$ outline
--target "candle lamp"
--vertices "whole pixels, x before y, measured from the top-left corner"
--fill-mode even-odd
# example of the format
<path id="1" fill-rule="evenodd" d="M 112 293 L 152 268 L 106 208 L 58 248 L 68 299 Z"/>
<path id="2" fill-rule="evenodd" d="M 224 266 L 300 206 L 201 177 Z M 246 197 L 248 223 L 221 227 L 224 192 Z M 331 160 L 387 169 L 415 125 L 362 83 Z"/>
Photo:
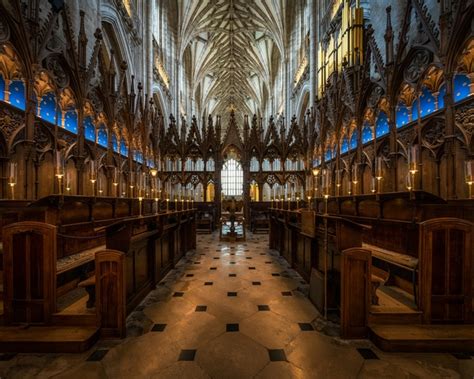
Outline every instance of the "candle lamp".
<path id="1" fill-rule="evenodd" d="M 95 162 L 96 161 L 92 160 L 90 162 L 90 179 L 92 190 L 92 196 L 95 196 L 95 184 L 97 180 L 96 171 Z"/>
<path id="2" fill-rule="evenodd" d="M 158 214 L 159 210 L 159 199 L 155 197 L 154 202 L 155 200 L 155 214 Z"/>
<path id="3" fill-rule="evenodd" d="M 373 177 L 371 179 L 371 192 L 373 193 L 377 192 L 376 185 L 376 179 L 377 178 Z"/>
<path id="4" fill-rule="evenodd" d="M 356 162 L 352 167 L 352 181 L 353 187 L 352 190 L 355 196 L 357 193 L 358 175 L 358 165 Z"/>
<path id="5" fill-rule="evenodd" d="M 168 196 L 166 199 L 166 211 L 168 214 L 169 210 L 169 202 L 170 200 Z"/>
<path id="6" fill-rule="evenodd" d="M 68 173 L 66 173 L 65 178 L 65 188 L 68 194 L 70 193 L 71 187 L 71 181 L 70 174 Z"/>
<path id="7" fill-rule="evenodd" d="M 56 151 L 56 159 L 55 176 L 58 180 L 58 193 L 61 194 L 62 192 L 62 180 L 64 176 L 64 161 L 63 161 L 61 153 L 58 151 Z"/>
<path id="8" fill-rule="evenodd" d="M 469 199 L 472 199 L 473 197 L 472 191 L 472 187 L 474 183 L 474 160 L 469 160 L 465 162 L 465 179 L 466 183 L 468 186 L 468 193 Z"/>
<path id="9" fill-rule="evenodd" d="M 12 201 L 14 198 L 14 188 L 17 183 L 17 163 L 13 162 L 10 162 L 9 165 L 8 170 L 9 174 L 8 179 L 8 185 L 10 186 L 11 190 Z"/>
<path id="10" fill-rule="evenodd" d="M 138 198 L 139 202 L 139 216 L 142 216 L 142 204 L 143 198 L 140 194 Z"/>
<path id="11" fill-rule="evenodd" d="M 415 184 L 415 176 L 418 171 L 418 147 L 417 145 L 413 145 L 409 148 L 408 153 L 408 170 L 411 176 L 411 189 L 409 190 L 414 190 Z"/>

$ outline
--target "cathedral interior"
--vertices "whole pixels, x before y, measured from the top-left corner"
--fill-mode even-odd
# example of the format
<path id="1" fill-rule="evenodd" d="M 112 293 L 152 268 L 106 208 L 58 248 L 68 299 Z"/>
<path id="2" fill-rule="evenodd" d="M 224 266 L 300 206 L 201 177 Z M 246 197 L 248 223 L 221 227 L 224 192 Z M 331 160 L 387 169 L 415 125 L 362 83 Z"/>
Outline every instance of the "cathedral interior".
<path id="1" fill-rule="evenodd" d="M 0 378 L 400 378 L 474 378 L 474 0 L 0 0 Z"/>

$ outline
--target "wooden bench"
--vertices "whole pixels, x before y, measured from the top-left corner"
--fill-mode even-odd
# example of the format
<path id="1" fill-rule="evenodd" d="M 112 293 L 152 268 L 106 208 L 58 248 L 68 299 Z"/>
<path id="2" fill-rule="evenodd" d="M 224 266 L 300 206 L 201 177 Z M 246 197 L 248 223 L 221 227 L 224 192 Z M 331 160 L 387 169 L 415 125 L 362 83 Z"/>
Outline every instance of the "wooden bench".
<path id="1" fill-rule="evenodd" d="M 419 261 L 419 259 L 408 255 L 395 252 L 365 243 L 361 243 L 363 248 L 371 251 L 372 257 L 377 259 L 386 263 L 387 277 L 386 279 L 378 275 L 372 275 L 372 285 L 377 287 L 383 284 L 388 284 L 393 283 L 394 276 L 390 266 L 395 266 L 407 271 L 411 274 L 411 285 L 412 285 L 415 304 L 417 304 L 417 276 Z"/>

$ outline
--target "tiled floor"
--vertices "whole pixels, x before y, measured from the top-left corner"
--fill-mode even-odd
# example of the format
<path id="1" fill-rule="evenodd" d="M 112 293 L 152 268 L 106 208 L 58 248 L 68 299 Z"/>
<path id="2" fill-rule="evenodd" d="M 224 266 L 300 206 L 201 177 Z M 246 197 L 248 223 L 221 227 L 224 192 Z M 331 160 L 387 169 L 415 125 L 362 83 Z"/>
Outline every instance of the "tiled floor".
<path id="1" fill-rule="evenodd" d="M 306 296 L 308 286 L 275 251 L 268 251 L 268 237 L 264 235 L 250 235 L 246 243 L 220 243 L 217 236 L 199 235 L 197 251 L 189 253 L 127 319 L 128 337 L 120 341 L 101 341 L 85 354 L 20 354 L 0 355 L 0 378 L 56 377 L 69 379 L 78 378 L 254 378 L 472 378 L 474 374 L 474 360 L 470 355 L 428 354 L 390 354 L 381 352 L 368 341 L 342 341 L 337 336 L 337 325 L 324 321 Z"/>

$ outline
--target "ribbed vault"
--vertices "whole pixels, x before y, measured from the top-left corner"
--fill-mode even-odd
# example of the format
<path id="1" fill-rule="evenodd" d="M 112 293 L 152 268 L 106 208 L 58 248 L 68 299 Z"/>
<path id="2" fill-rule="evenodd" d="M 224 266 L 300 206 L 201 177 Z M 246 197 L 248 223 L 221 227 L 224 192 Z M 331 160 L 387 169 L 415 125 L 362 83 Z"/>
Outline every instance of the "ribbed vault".
<path id="1" fill-rule="evenodd" d="M 264 113 L 267 106 L 279 65 L 275 69 L 274 58 L 283 56 L 283 25 L 282 6 L 280 0 L 211 0 L 203 1 L 185 0 L 183 4 L 181 17 L 183 21 L 181 29 L 181 54 L 184 58 L 185 71 L 195 103 L 195 110 L 202 115 L 211 114 L 223 116 L 222 126 L 226 126 L 230 111 L 234 110 L 238 121 L 241 121 L 244 114 Z"/>

